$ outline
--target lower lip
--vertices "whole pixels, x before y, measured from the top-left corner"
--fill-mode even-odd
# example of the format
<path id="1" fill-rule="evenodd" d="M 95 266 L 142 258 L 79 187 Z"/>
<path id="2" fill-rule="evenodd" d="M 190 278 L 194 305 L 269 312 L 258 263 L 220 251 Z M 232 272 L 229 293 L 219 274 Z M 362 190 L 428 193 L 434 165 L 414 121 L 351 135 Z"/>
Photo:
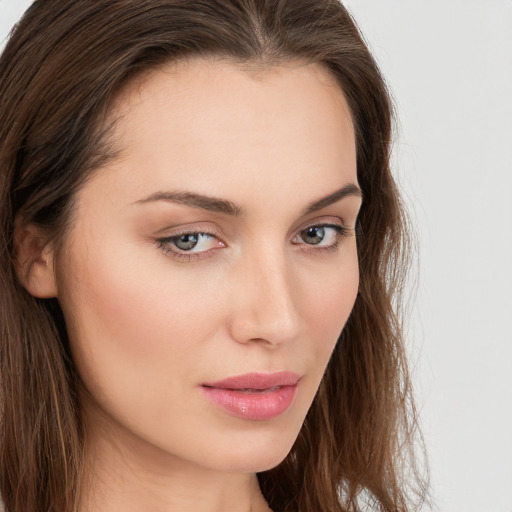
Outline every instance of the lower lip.
<path id="1" fill-rule="evenodd" d="M 283 386 L 275 389 L 249 392 L 249 391 L 236 390 L 202 386 L 202 390 L 210 400 L 221 407 L 228 412 L 240 418 L 251 420 L 268 420 L 276 417 L 284 413 L 293 404 L 297 389 L 297 385 L 291 386 Z"/>

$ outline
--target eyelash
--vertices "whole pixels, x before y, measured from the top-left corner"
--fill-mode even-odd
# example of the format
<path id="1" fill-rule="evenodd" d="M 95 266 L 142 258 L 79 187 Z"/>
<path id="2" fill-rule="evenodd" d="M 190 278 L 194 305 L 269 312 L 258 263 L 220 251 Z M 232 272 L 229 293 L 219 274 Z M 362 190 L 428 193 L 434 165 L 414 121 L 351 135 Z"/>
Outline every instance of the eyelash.
<path id="1" fill-rule="evenodd" d="M 213 256 L 214 252 L 226 246 L 217 233 L 213 232 L 188 230 L 182 232 L 178 232 L 170 236 L 162 238 L 156 240 L 156 244 L 163 253 L 182 263 L 197 261 Z M 331 245 L 325 246 L 317 246 L 317 244 L 308 244 L 305 242 L 291 242 L 295 245 L 303 244 L 310 247 L 304 250 L 310 254 L 316 254 L 337 251 L 342 238 L 347 238 L 355 235 L 355 229 L 348 228 L 339 224 L 329 223 L 322 223 L 309 225 L 297 232 L 292 239 L 300 236 L 309 230 L 314 229 L 333 229 L 335 232 L 335 240 Z M 204 251 L 196 252 L 190 252 L 181 250 L 172 245 L 180 238 L 180 237 L 187 236 L 204 236 L 217 239 L 221 245 Z"/>
<path id="2" fill-rule="evenodd" d="M 178 232 L 168 237 L 157 239 L 156 241 L 157 245 L 163 253 L 171 257 L 177 261 L 185 263 L 188 262 L 201 260 L 213 255 L 213 253 L 222 247 L 217 247 L 199 252 L 189 252 L 181 250 L 177 248 L 173 248 L 172 244 L 181 237 L 186 236 L 205 236 L 211 238 L 215 238 L 220 241 L 221 244 L 225 245 L 220 239 L 219 235 L 215 232 L 185 230 L 186 231 Z"/>
<path id="3" fill-rule="evenodd" d="M 325 246 L 321 246 L 314 244 L 307 244 L 306 242 L 302 242 L 308 247 L 305 251 L 311 254 L 321 254 L 327 252 L 334 252 L 338 250 L 340 245 L 341 239 L 350 237 L 355 233 L 355 229 L 351 229 L 339 224 L 329 223 L 322 223 L 320 224 L 316 224 L 310 225 L 299 231 L 293 238 L 300 236 L 309 230 L 316 228 L 325 229 L 329 228 L 334 230 L 335 234 L 335 239 L 332 244 Z M 301 245 L 300 241 L 297 245 Z"/>

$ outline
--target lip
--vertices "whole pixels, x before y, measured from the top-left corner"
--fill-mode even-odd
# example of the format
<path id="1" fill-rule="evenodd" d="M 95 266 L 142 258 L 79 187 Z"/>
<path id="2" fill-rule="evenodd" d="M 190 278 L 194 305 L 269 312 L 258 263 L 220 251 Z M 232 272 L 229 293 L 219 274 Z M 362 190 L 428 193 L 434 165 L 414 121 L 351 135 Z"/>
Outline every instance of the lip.
<path id="1" fill-rule="evenodd" d="M 219 406 L 229 413 L 237 417 L 249 420 L 268 420 L 283 414 L 292 404 L 296 395 L 300 376 L 293 372 L 286 371 L 274 373 L 250 373 L 231 377 L 219 381 L 203 383 L 200 390 L 215 404 Z"/>

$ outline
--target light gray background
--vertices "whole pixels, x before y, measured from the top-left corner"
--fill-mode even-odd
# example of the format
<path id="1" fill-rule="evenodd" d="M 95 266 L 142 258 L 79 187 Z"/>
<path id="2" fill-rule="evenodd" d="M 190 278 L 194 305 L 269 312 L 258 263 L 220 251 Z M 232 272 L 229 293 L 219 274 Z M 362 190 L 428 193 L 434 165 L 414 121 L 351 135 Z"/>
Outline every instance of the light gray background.
<path id="1" fill-rule="evenodd" d="M 420 255 L 416 304 L 411 312 L 409 345 L 422 423 L 430 458 L 434 496 L 440 512 L 512 512 L 512 113 L 512 0 L 348 0 L 344 3 L 352 11 L 390 84 L 397 106 L 400 123 L 394 157 L 396 170 L 418 231 Z M 30 1 L 0 0 L 0 40 L 4 39 L 11 26 L 28 5 Z"/>

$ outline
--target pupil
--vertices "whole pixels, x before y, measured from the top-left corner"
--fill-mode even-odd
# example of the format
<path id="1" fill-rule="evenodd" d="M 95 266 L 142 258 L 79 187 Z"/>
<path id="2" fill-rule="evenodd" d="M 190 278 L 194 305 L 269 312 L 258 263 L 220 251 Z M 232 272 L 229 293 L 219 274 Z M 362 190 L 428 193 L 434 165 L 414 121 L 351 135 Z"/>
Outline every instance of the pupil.
<path id="1" fill-rule="evenodd" d="M 321 227 L 313 227 L 306 229 L 303 238 L 306 243 L 315 245 L 320 243 L 323 239 L 325 235 L 325 230 Z"/>
<path id="2" fill-rule="evenodd" d="M 177 238 L 175 242 L 176 247 L 177 247 L 182 250 L 188 250 L 192 249 L 197 245 L 198 241 L 198 235 L 196 234 L 187 234 L 177 237 Z"/>

